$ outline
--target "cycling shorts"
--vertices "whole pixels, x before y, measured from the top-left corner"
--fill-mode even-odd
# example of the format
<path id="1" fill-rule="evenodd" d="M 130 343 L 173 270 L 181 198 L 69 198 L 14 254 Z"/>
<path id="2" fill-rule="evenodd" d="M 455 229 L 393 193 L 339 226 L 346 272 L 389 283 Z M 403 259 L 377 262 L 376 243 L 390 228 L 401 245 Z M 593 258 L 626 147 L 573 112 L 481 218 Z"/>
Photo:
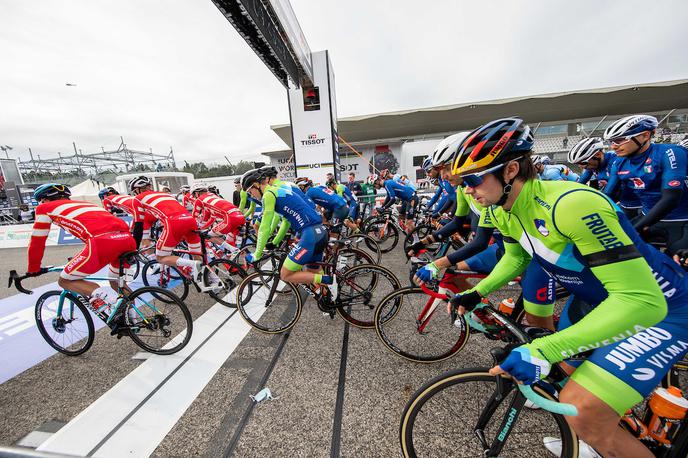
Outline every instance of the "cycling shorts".
<path id="1" fill-rule="evenodd" d="M 490 273 L 496 265 L 498 261 L 498 256 L 499 246 L 497 243 L 493 243 L 481 252 L 465 260 L 470 270 L 481 273 Z"/>
<path id="2" fill-rule="evenodd" d="M 241 213 L 237 211 L 237 212 L 226 213 L 223 217 L 222 221 L 212 227 L 209 235 L 225 235 L 236 234 L 245 223 L 246 221 L 245 217 Z"/>
<path id="3" fill-rule="evenodd" d="M 522 276 L 521 283 L 523 294 L 524 304 L 524 308 L 526 312 L 532 315 L 540 317 L 548 317 L 553 315 L 554 310 L 556 283 L 554 279 L 547 274 L 537 262 L 531 261 Z"/>
<path id="4" fill-rule="evenodd" d="M 333 224 L 337 224 L 343 221 L 347 218 L 349 211 L 349 207 L 345 205 L 337 208 L 331 211 L 327 211 L 325 214 L 327 220 L 329 220 Z"/>
<path id="5" fill-rule="evenodd" d="M 414 193 L 411 198 L 407 201 L 402 201 L 400 212 L 400 216 L 405 217 L 408 219 L 412 219 L 415 215 L 416 210 L 418 205 L 418 196 Z"/>
<path id="6" fill-rule="evenodd" d="M 682 359 L 688 350 L 688 314 L 675 312 L 668 314 L 662 322 L 629 337 L 636 330 L 630 330 L 624 335 L 620 335 L 609 345 L 596 349 L 584 362 L 576 361 L 566 361 L 575 366 L 580 364 L 571 378 L 611 407 L 620 415 L 649 395 L 661 381 L 676 362 Z M 558 330 L 562 330 L 581 319 L 593 308 L 587 304 L 573 298 L 568 303 L 562 314 Z M 590 349 L 580 348 L 582 352 Z"/>
<path id="7" fill-rule="evenodd" d="M 168 218 L 163 221 L 163 230 L 161 235 L 156 244 L 156 255 L 161 256 L 169 256 L 176 247 L 182 240 L 186 241 L 191 252 L 200 253 L 201 248 L 199 235 L 193 231 L 199 230 L 196 220 L 190 214 L 181 214 Z"/>
<path id="8" fill-rule="evenodd" d="M 291 271 L 301 271 L 306 264 L 322 262 L 323 257 L 323 253 L 327 245 L 329 237 L 327 230 L 321 225 L 315 225 L 302 229 L 299 240 L 291 249 L 288 256 L 283 265 L 286 268 Z"/>
<path id="9" fill-rule="evenodd" d="M 136 250 L 136 242 L 129 232 L 111 232 L 89 238 L 84 248 L 71 259 L 61 272 L 60 277 L 69 280 L 78 280 L 95 274 L 105 266 L 109 264 L 109 270 L 108 277 L 114 279 L 118 276 L 120 263 L 119 258 L 123 253 Z"/>
<path id="10" fill-rule="evenodd" d="M 350 206 L 349 207 L 348 218 L 353 221 L 354 221 L 358 218 L 359 210 L 359 206 L 358 202 L 352 202 Z"/>

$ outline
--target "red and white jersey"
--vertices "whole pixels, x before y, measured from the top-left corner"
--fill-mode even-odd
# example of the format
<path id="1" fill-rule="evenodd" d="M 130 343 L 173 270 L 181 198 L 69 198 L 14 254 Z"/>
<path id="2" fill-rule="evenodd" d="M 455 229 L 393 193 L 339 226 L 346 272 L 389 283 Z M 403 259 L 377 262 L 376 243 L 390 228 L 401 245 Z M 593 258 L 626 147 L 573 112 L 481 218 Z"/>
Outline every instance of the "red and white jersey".
<path id="1" fill-rule="evenodd" d="M 165 224 L 169 218 L 180 215 L 188 214 L 187 210 L 170 194 L 161 192 L 151 191 L 144 191 L 134 197 L 134 203 L 133 222 L 143 222 L 146 214 L 151 215 Z"/>
<path id="2" fill-rule="evenodd" d="M 112 215 L 104 209 L 92 203 L 65 199 L 60 199 L 41 203 L 35 210 L 35 220 L 28 250 L 28 272 L 35 272 L 39 270 L 47 238 L 49 234 L 52 222 L 86 243 L 92 237 L 108 233 L 129 231 L 128 225 L 122 220 Z"/>
<path id="3" fill-rule="evenodd" d="M 202 222 L 207 224 L 216 219 L 224 219 L 226 215 L 233 213 L 241 213 L 238 207 L 237 207 L 232 203 L 215 195 L 215 194 L 207 192 L 200 196 L 195 200 L 192 215 L 195 217 L 200 214 L 201 215 Z"/>
<path id="4" fill-rule="evenodd" d="M 181 204 L 188 210 L 186 211 L 192 212 L 195 200 L 191 193 L 187 191 L 187 193 L 181 195 Z"/>
<path id="5" fill-rule="evenodd" d="M 136 204 L 136 200 L 133 196 L 125 195 L 113 195 L 105 197 L 103 201 L 103 208 L 111 213 L 113 208 L 121 210 L 133 217 L 134 215 L 134 208 Z M 146 213 L 144 219 L 144 227 L 146 226 L 150 227 L 157 219 L 149 213 Z"/>

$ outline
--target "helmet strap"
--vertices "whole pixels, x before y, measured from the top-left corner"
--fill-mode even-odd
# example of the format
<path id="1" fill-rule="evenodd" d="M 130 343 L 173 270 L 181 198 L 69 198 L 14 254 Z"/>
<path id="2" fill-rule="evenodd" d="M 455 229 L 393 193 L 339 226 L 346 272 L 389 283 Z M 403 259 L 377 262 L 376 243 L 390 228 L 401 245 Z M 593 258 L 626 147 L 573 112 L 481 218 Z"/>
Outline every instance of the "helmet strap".
<path id="1" fill-rule="evenodd" d="M 630 156 L 634 156 L 638 154 L 639 154 L 640 150 L 647 144 L 649 140 L 647 140 L 642 143 L 641 143 L 634 137 L 632 137 L 631 140 L 636 144 L 637 148 Z"/>
<path id="2" fill-rule="evenodd" d="M 516 177 L 513 178 L 507 183 L 501 173 L 494 174 L 503 186 L 503 193 L 499 200 L 495 204 L 499 206 L 503 206 L 506 202 L 512 190 Z"/>

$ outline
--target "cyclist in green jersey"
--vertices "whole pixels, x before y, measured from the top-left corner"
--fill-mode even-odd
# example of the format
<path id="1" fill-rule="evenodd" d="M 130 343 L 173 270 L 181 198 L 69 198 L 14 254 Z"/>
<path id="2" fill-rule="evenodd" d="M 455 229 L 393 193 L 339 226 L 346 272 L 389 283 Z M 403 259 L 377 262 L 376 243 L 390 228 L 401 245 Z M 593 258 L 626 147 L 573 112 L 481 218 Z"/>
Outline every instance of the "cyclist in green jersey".
<path id="1" fill-rule="evenodd" d="M 474 288 L 452 299 L 452 305 L 461 313 L 472 310 L 482 298 L 522 272 L 532 259 L 574 296 L 561 317 L 569 326 L 555 333 L 514 349 L 504 361 L 490 370 L 492 374 L 508 373 L 521 382 L 531 384 L 545 377 L 553 364 L 588 350 L 594 351 L 579 368 L 568 367 L 573 373 L 560 395 L 560 401 L 576 405 L 579 415 L 565 418 L 580 437 L 605 456 L 647 456 L 653 456 L 638 440 L 618 426 L 621 415 L 653 390 L 678 358 L 682 358 L 688 345 L 688 288 L 683 273 L 669 258 L 641 240 L 624 214 L 610 199 L 597 191 L 577 183 L 560 181 L 546 182 L 535 179 L 535 172 L 529 157 L 534 142 L 530 129 L 520 118 L 507 118 L 494 121 L 473 131 L 462 144 L 454 161 L 453 172 L 464 179 L 467 193 L 483 206 L 489 206 L 494 225 L 504 236 L 505 253 L 491 274 Z M 657 361 L 659 354 L 669 356 Z"/>

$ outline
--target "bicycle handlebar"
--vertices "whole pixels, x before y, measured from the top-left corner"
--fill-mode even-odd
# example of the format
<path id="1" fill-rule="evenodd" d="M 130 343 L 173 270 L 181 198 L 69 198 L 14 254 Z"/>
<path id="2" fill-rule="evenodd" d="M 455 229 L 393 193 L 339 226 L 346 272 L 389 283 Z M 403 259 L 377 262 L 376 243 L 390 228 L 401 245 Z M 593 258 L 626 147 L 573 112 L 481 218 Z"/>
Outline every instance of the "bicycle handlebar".
<path id="1" fill-rule="evenodd" d="M 574 405 L 570 404 L 553 401 L 542 396 L 535 392 L 530 385 L 519 384 L 518 387 L 523 395 L 534 404 L 542 408 L 543 409 L 553 413 L 568 416 L 577 416 L 578 414 L 577 408 Z"/>
<path id="2" fill-rule="evenodd" d="M 51 267 L 42 267 L 38 272 L 34 273 L 27 273 L 23 275 L 19 275 L 16 270 L 11 270 L 9 274 L 8 289 L 12 287 L 13 283 L 17 290 L 24 294 L 30 295 L 33 294 L 33 291 L 27 289 L 22 286 L 21 282 L 27 278 L 36 277 L 44 274 L 50 272 Z"/>

